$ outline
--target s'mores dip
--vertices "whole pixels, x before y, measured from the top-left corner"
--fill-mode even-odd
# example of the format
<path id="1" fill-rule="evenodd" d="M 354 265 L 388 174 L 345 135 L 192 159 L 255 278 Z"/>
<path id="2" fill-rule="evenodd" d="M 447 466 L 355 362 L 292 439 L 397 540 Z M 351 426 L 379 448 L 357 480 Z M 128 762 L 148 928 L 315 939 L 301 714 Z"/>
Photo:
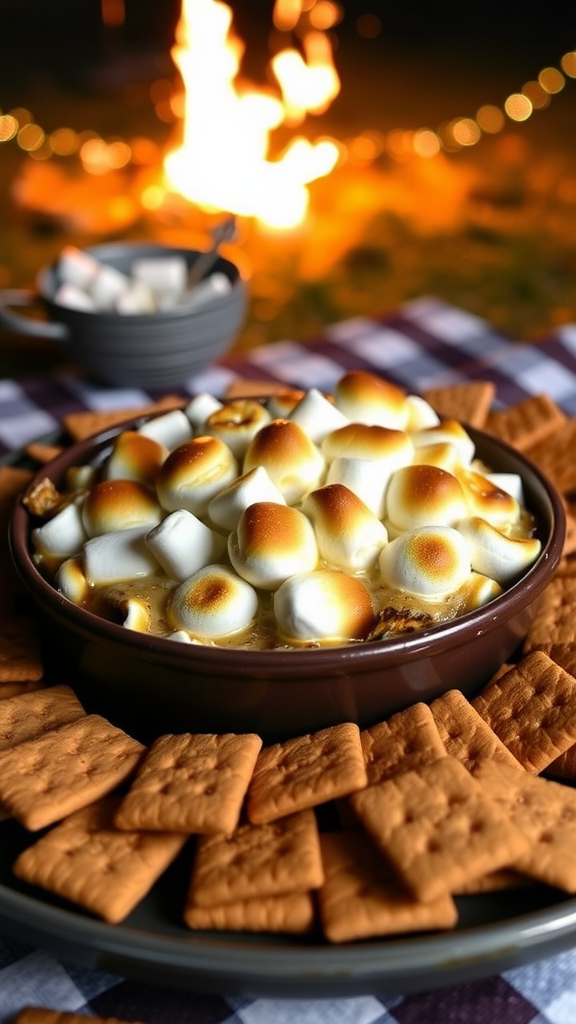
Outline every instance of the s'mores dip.
<path id="1" fill-rule="evenodd" d="M 526 506 L 520 474 L 495 472 L 478 458 L 472 435 L 460 421 L 441 418 L 429 402 L 373 374 L 359 370 L 345 373 L 328 396 L 313 388 L 262 398 L 220 399 L 201 393 L 182 406 L 121 428 L 97 462 L 68 469 L 66 488 L 35 522 L 31 534 L 35 563 L 66 599 L 129 628 L 181 642 L 265 650 L 357 644 L 441 624 L 492 601 L 524 575 L 541 554 L 536 523 Z"/>

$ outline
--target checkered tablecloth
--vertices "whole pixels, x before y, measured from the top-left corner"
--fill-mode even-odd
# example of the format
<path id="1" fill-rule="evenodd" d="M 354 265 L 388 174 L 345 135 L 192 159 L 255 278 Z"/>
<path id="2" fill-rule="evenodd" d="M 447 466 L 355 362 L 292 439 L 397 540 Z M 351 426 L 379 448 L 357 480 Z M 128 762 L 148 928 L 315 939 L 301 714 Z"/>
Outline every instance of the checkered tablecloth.
<path id="1" fill-rule="evenodd" d="M 302 1000 L 195 995 L 88 970 L 73 963 L 56 960 L 49 952 L 27 947 L 0 935 L 0 1024 L 9 1024 L 17 1010 L 29 1004 L 149 1024 L 407 1024 L 576 1024 L 576 949 L 484 979 L 419 994 L 376 997 L 368 993 L 354 998 Z M 182 396 L 208 391 L 220 396 L 235 378 L 282 380 L 290 385 L 330 390 L 344 369 L 372 369 L 412 392 L 471 379 L 489 379 L 495 382 L 498 405 L 512 404 L 531 394 L 547 392 L 571 415 L 576 415 L 576 325 L 566 325 L 536 345 L 501 336 L 484 321 L 433 298 L 423 298 L 407 304 L 391 316 L 357 318 L 332 326 L 305 344 L 287 340 L 238 356 L 231 356 L 182 385 Z M 16 451 L 33 439 L 56 430 L 63 414 L 84 409 L 103 410 L 143 406 L 158 395 L 133 389 L 110 389 L 93 385 L 74 373 L 0 381 L 0 454 Z"/>

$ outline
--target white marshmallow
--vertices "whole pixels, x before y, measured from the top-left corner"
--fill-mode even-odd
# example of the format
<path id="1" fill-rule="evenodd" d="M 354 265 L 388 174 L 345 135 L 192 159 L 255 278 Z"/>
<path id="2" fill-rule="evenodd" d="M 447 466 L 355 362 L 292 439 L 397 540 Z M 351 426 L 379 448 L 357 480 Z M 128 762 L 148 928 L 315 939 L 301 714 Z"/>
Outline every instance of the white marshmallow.
<path id="1" fill-rule="evenodd" d="M 55 584 L 58 591 L 69 600 L 75 604 L 80 605 L 84 603 L 89 593 L 89 585 L 84 572 L 82 557 L 73 557 L 67 559 L 61 563 L 55 575 Z"/>
<path id="2" fill-rule="evenodd" d="M 70 285 L 79 290 L 86 292 L 100 267 L 100 263 L 89 253 L 79 249 L 72 245 L 65 245 L 61 251 L 58 259 L 57 270 L 59 281 Z"/>
<path id="3" fill-rule="evenodd" d="M 470 514 L 482 517 L 494 526 L 501 526 L 510 525 L 518 522 L 521 515 L 521 509 L 516 499 L 508 492 L 496 486 L 481 473 L 471 470 L 467 470 L 456 473 L 467 497 Z"/>
<path id="4" fill-rule="evenodd" d="M 353 573 L 369 570 L 375 563 L 381 549 L 388 541 L 387 531 L 380 519 L 350 490 L 342 484 L 331 484 L 311 492 L 304 501 L 302 510 L 312 523 L 316 537 L 320 557 L 331 566 Z"/>
<path id="5" fill-rule="evenodd" d="M 386 494 L 386 519 L 395 533 L 433 525 L 453 525 L 468 514 L 468 507 L 464 490 L 455 476 L 438 467 L 426 465 L 410 465 L 395 471 L 390 478 Z"/>
<path id="6" fill-rule="evenodd" d="M 146 485 L 137 480 L 115 479 L 99 481 L 87 495 L 82 506 L 82 520 L 86 533 L 90 537 L 128 529 L 135 527 L 146 526 L 149 530 L 163 518 L 163 513 L 152 490 Z"/>
<path id="7" fill-rule="evenodd" d="M 36 552 L 45 558 L 54 559 L 61 559 L 73 556 L 81 552 L 84 543 L 87 538 L 87 534 L 83 524 L 81 507 L 75 501 L 65 506 L 50 519 L 32 531 L 31 538 Z"/>
<path id="8" fill-rule="evenodd" d="M 221 407 L 223 403 L 207 392 L 201 392 L 193 397 L 186 406 L 184 411 L 190 422 L 195 433 L 203 431 L 204 425 L 208 416 Z"/>
<path id="9" fill-rule="evenodd" d="M 472 570 L 469 580 L 465 582 L 459 593 L 460 602 L 458 614 L 461 615 L 481 607 L 498 597 L 503 593 L 503 588 L 493 579 Z"/>
<path id="10" fill-rule="evenodd" d="M 156 305 L 154 296 L 152 292 L 144 282 L 136 281 L 131 281 L 126 290 L 119 295 L 116 301 L 115 306 L 116 312 L 122 315 L 141 315 L 153 313 L 156 309 Z"/>
<path id="11" fill-rule="evenodd" d="M 134 261 L 131 268 L 131 274 L 134 281 L 144 285 L 151 293 L 159 309 L 169 308 L 180 302 L 185 291 L 188 273 L 187 261 L 179 255 L 171 256 L 166 255 L 159 257 L 142 257 Z"/>
<path id="12" fill-rule="evenodd" d="M 415 450 L 410 437 L 406 432 L 377 425 L 358 423 L 350 423 L 332 431 L 323 438 L 320 448 L 328 463 L 337 458 L 355 458 L 380 462 L 382 469 L 387 468 L 389 472 L 411 462 Z"/>
<path id="13" fill-rule="evenodd" d="M 159 565 L 147 545 L 145 540 L 148 529 L 145 525 L 110 533 L 104 534 L 89 539 L 84 546 L 84 569 L 86 578 L 90 586 L 122 581 L 159 572 Z"/>
<path id="14" fill-rule="evenodd" d="M 179 629 L 172 632 L 165 637 L 172 641 L 181 642 L 189 644 L 196 643 L 196 644 L 201 643 L 201 641 L 193 640 L 187 632 L 183 629 Z"/>
<path id="15" fill-rule="evenodd" d="M 415 448 L 443 442 L 455 445 L 460 455 L 461 462 L 464 467 L 470 466 L 475 454 L 475 445 L 472 439 L 463 426 L 457 420 L 443 420 L 436 426 L 413 431 L 411 437 Z"/>
<path id="16" fill-rule="evenodd" d="M 484 519 L 476 516 L 461 520 L 457 525 L 457 529 L 466 539 L 471 552 L 471 563 L 474 570 L 495 580 L 504 587 L 517 577 L 528 570 L 541 552 L 541 542 L 536 538 L 516 538 L 505 535 Z"/>
<path id="17" fill-rule="evenodd" d="M 126 430 L 117 435 L 114 440 L 112 450 L 102 469 L 103 479 L 121 479 L 137 481 L 153 486 L 158 471 L 168 453 L 167 448 L 151 438 L 144 436 L 139 431 Z"/>
<path id="18" fill-rule="evenodd" d="M 97 479 L 99 471 L 97 467 L 93 465 L 87 464 L 83 465 L 69 467 L 66 473 L 66 488 L 71 492 L 87 490 L 93 486 Z"/>
<path id="19" fill-rule="evenodd" d="M 374 615 L 371 598 L 367 588 L 359 578 L 333 569 L 324 569 L 290 576 L 276 591 L 273 602 L 276 621 L 281 634 L 291 643 L 339 643 L 364 639 L 374 624 Z"/>
<path id="20" fill-rule="evenodd" d="M 114 311 L 117 303 L 121 296 L 130 290 L 130 278 L 112 266 L 105 264 L 100 264 L 96 273 L 89 284 L 89 293 L 94 302 L 97 311 Z"/>
<path id="21" fill-rule="evenodd" d="M 84 291 L 71 284 L 63 283 L 57 290 L 54 296 L 54 302 L 59 305 L 72 309 L 85 312 L 95 312 L 96 306 L 91 296 Z"/>
<path id="22" fill-rule="evenodd" d="M 253 585 L 266 590 L 275 590 L 289 575 L 317 568 L 318 548 L 313 528 L 307 517 L 295 508 L 270 502 L 258 502 L 245 509 L 240 518 L 237 529 L 230 534 L 228 540 L 228 552 L 230 560 L 237 573 Z"/>
<path id="23" fill-rule="evenodd" d="M 243 471 L 246 472 L 260 465 L 264 466 L 273 482 L 280 490 L 289 505 L 297 503 L 310 490 L 319 485 L 324 474 L 325 462 L 323 455 L 298 424 L 288 420 L 279 419 L 272 421 L 261 428 L 251 441 L 244 458 Z"/>
<path id="24" fill-rule="evenodd" d="M 176 629 L 183 629 L 199 638 L 216 639 L 235 634 L 249 627 L 258 610 L 258 597 L 253 588 L 224 565 L 211 565 L 205 567 L 179 585 L 173 593 L 169 607 L 170 620 Z"/>
<path id="25" fill-rule="evenodd" d="M 440 423 L 440 419 L 438 415 L 429 403 L 419 395 L 410 394 L 406 396 L 406 403 L 408 410 L 408 416 L 405 430 L 410 431 L 420 430 L 435 426 Z"/>
<path id="26" fill-rule="evenodd" d="M 165 510 L 172 511 L 183 508 L 201 518 L 206 513 L 210 501 L 224 487 L 231 483 L 238 475 L 238 464 L 230 448 L 219 438 L 208 436 L 199 436 L 179 446 L 170 453 L 157 475 L 156 488 L 158 499 Z"/>
<path id="27" fill-rule="evenodd" d="M 320 444 L 326 435 L 332 431 L 348 423 L 347 417 L 316 388 L 310 388 L 297 403 L 290 413 L 288 418 L 300 425 L 315 444 Z"/>
<path id="28" fill-rule="evenodd" d="M 270 414 L 260 402 L 247 399 L 238 399 L 224 404 L 207 417 L 204 424 L 203 433 L 219 438 L 225 442 L 238 460 L 242 461 L 249 444 L 257 432 L 265 425 L 270 422 Z"/>
<path id="29" fill-rule="evenodd" d="M 468 580 L 471 570 L 471 557 L 468 543 L 460 532 L 448 526 L 420 527 L 396 538 L 382 549 L 378 560 L 383 585 L 433 601 L 441 599 L 455 592 Z"/>
<path id="30" fill-rule="evenodd" d="M 179 306 L 185 306 L 188 311 L 202 308 L 212 302 L 229 293 L 232 288 L 232 284 L 227 275 L 222 272 L 215 272 L 208 277 L 202 280 L 191 289 L 185 290 L 179 300 Z"/>
<path id="31" fill-rule="evenodd" d="M 286 503 L 282 494 L 273 482 L 263 466 L 256 466 L 224 488 L 211 500 L 208 506 L 208 515 L 211 521 L 219 527 L 228 531 L 236 529 L 241 515 L 245 508 L 254 503 L 265 501 L 283 505 Z"/>
<path id="32" fill-rule="evenodd" d="M 415 449 L 412 461 L 412 465 L 429 465 L 441 468 L 454 475 L 461 470 L 461 462 L 460 453 L 458 449 L 455 445 L 444 442 L 437 443 L 423 446 Z"/>
<path id="33" fill-rule="evenodd" d="M 146 535 L 146 543 L 168 577 L 178 581 L 183 581 L 199 569 L 220 559 L 226 548 L 226 539 L 217 534 L 186 509 L 178 509 L 170 514 Z"/>
<path id="34" fill-rule="evenodd" d="M 149 631 L 151 622 L 150 606 L 144 598 L 136 595 L 131 595 L 116 603 L 124 617 L 122 624 L 124 628 L 131 629 L 137 632 L 141 632 L 145 633 Z"/>
<path id="35" fill-rule="evenodd" d="M 493 485 L 509 494 L 523 507 L 525 507 L 525 498 L 522 479 L 520 475 L 515 473 L 487 473 L 486 477 Z"/>
<path id="36" fill-rule="evenodd" d="M 158 442 L 170 451 L 192 438 L 193 430 L 190 420 L 182 409 L 173 409 L 147 421 L 138 428 L 139 433 Z"/>
<path id="37" fill-rule="evenodd" d="M 383 469 L 378 461 L 355 458 L 335 458 L 329 466 L 326 479 L 327 485 L 340 485 L 344 486 L 356 495 L 367 507 L 371 512 L 379 518 L 383 517 L 385 513 L 385 499 L 390 473 Z"/>
<path id="38" fill-rule="evenodd" d="M 335 405 L 350 421 L 384 426 L 397 429 L 405 429 L 408 420 L 409 410 L 404 391 L 392 383 L 366 371 L 350 371 L 342 376 L 335 385 L 334 392 Z"/>

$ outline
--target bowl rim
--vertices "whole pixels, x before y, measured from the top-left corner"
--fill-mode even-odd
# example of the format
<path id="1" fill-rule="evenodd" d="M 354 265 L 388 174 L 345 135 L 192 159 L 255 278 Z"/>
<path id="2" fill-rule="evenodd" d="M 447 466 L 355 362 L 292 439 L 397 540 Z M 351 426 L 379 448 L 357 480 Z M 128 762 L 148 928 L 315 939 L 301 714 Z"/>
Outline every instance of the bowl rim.
<path id="1" fill-rule="evenodd" d="M 149 660 L 169 658 L 174 665 L 217 675 L 230 670 L 232 660 L 236 676 L 257 678 L 288 677 L 301 672 L 311 672 L 320 677 L 336 673 L 346 675 L 352 663 L 371 662 L 378 654 L 391 664 L 408 664 L 429 653 L 445 651 L 489 630 L 494 623 L 507 621 L 538 597 L 548 583 L 562 555 L 566 526 L 565 506 L 557 489 L 535 463 L 508 443 L 478 428 L 462 424 L 477 445 L 496 449 L 519 464 L 519 472 L 526 487 L 526 476 L 534 478 L 528 490 L 533 491 L 535 483 L 550 507 L 550 526 L 537 559 L 527 572 L 502 594 L 480 607 L 446 622 L 392 638 L 314 648 L 284 648 L 269 650 L 248 650 L 232 646 L 177 643 L 169 638 L 127 629 L 122 625 L 105 619 L 65 598 L 41 572 L 32 559 L 30 549 L 31 516 L 21 501 L 17 502 L 9 523 L 9 546 L 16 570 L 30 593 L 44 609 L 87 638 L 99 638 Z M 117 434 L 165 413 L 161 412 L 134 417 L 71 445 L 35 473 L 27 489 L 44 476 L 57 482 L 68 467 L 102 459 Z"/>

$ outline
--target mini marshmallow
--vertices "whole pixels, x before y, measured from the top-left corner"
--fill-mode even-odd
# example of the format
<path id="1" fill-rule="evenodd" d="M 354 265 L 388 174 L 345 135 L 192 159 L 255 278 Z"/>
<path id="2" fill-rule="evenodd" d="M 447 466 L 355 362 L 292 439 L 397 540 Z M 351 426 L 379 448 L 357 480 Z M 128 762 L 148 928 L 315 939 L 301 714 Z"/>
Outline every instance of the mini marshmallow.
<path id="1" fill-rule="evenodd" d="M 332 431 L 348 423 L 347 417 L 329 400 L 316 388 L 310 388 L 297 403 L 290 413 L 288 418 L 300 425 L 315 444 L 320 444 L 326 435 Z"/>
<path id="2" fill-rule="evenodd" d="M 202 308 L 205 306 L 230 292 L 232 288 L 232 284 L 227 275 L 222 272 L 215 272 L 208 277 L 202 280 L 191 289 L 185 290 L 178 302 L 179 306 L 185 306 L 188 311 Z"/>
<path id="3" fill-rule="evenodd" d="M 254 503 L 265 501 L 284 505 L 286 503 L 282 494 L 273 482 L 263 466 L 256 466 L 224 488 L 211 500 L 208 506 L 208 515 L 210 520 L 219 527 L 228 531 L 236 529 L 241 515 L 245 508 Z"/>
<path id="4" fill-rule="evenodd" d="M 304 501 L 302 510 L 312 523 L 316 537 L 320 557 L 331 566 L 353 573 L 370 570 L 375 563 L 381 549 L 388 541 L 387 529 L 379 519 L 351 490 L 340 484 L 331 484 L 311 492 Z"/>
<path id="5" fill-rule="evenodd" d="M 525 507 L 525 498 L 523 484 L 521 476 L 515 473 L 486 473 L 486 478 L 497 487 L 511 495 L 517 501 L 520 506 Z"/>
<path id="6" fill-rule="evenodd" d="M 406 404 L 408 411 L 406 430 L 410 432 L 424 429 L 436 426 L 440 423 L 440 418 L 434 409 L 425 399 L 418 395 L 410 394 L 406 396 Z"/>
<path id="7" fill-rule="evenodd" d="M 99 481 L 87 495 L 82 506 L 82 521 L 87 535 L 91 537 L 141 526 L 146 526 L 149 530 L 161 520 L 163 513 L 152 490 L 142 482 L 123 479 Z"/>
<path id="8" fill-rule="evenodd" d="M 215 639 L 233 635 L 249 627 L 258 611 L 258 596 L 250 584 L 236 575 L 228 568 L 222 565 L 208 565 L 175 588 L 169 606 L 169 617 L 175 629 L 184 630 L 200 638 Z"/>
<path id="9" fill-rule="evenodd" d="M 80 553 L 87 536 L 83 523 L 81 506 L 76 501 L 64 506 L 64 507 L 51 518 L 38 527 L 32 530 L 31 539 L 36 552 L 46 559 L 65 559 Z"/>
<path id="10" fill-rule="evenodd" d="M 219 438 L 208 436 L 199 436 L 179 446 L 170 453 L 157 475 L 156 488 L 158 499 L 163 508 L 170 512 L 183 508 L 199 517 L 205 516 L 210 501 L 224 487 L 230 484 L 238 475 L 238 463 L 229 447 Z"/>
<path id="11" fill-rule="evenodd" d="M 168 450 L 157 441 L 143 435 L 139 431 L 126 430 L 117 435 L 114 440 L 112 450 L 105 463 L 102 470 L 104 479 L 122 479 L 139 481 L 146 484 L 153 485 L 158 471 L 168 454 Z"/>
<path id="12" fill-rule="evenodd" d="M 170 308 L 180 302 L 186 288 L 188 273 L 187 261 L 181 255 L 170 256 L 166 255 L 159 257 L 142 257 L 134 261 L 131 268 L 131 275 L 135 281 L 145 285 L 152 295 L 158 308 L 163 309 Z"/>
<path id="13" fill-rule="evenodd" d="M 101 265 L 91 254 L 72 245 L 67 245 L 62 248 L 59 256 L 57 266 L 58 279 L 63 284 L 68 284 L 79 290 L 86 292 Z"/>
<path id="14" fill-rule="evenodd" d="M 221 407 L 223 403 L 207 392 L 201 392 L 192 398 L 185 407 L 184 412 L 192 426 L 194 433 L 203 432 L 204 425 L 208 416 Z"/>
<path id="15" fill-rule="evenodd" d="M 508 492 L 498 487 L 490 481 L 483 474 L 470 470 L 459 472 L 458 476 L 468 500 L 470 514 L 482 517 L 494 526 L 503 526 L 517 523 L 521 515 L 521 511 L 518 501 Z"/>
<path id="16" fill-rule="evenodd" d="M 350 421 L 384 426 L 397 429 L 404 429 L 407 423 L 409 412 L 404 391 L 392 383 L 366 371 L 350 371 L 342 376 L 335 385 L 334 392 L 335 405 Z"/>
<path id="17" fill-rule="evenodd" d="M 454 475 L 461 470 L 461 461 L 459 449 L 455 445 L 445 442 L 438 442 L 436 443 L 415 448 L 412 463 L 414 465 L 429 465 L 441 468 Z"/>
<path id="18" fill-rule="evenodd" d="M 66 488 L 71 492 L 87 490 L 93 486 L 97 480 L 99 471 L 97 467 L 90 464 L 85 465 L 71 466 L 66 470 Z"/>
<path id="19" fill-rule="evenodd" d="M 459 597 L 460 601 L 458 614 L 461 615 L 481 607 L 498 597 L 503 593 L 503 588 L 493 579 L 473 570 L 468 581 L 465 582 L 459 593 Z"/>
<path id="20" fill-rule="evenodd" d="M 391 471 L 412 462 L 414 448 L 410 436 L 404 431 L 385 427 L 354 422 L 333 430 L 323 438 L 320 448 L 328 463 L 337 458 L 354 458 L 377 461 Z"/>
<path id="21" fill-rule="evenodd" d="M 153 439 L 170 451 L 192 438 L 193 434 L 193 428 L 189 418 L 182 409 L 173 409 L 147 421 L 138 428 L 138 432 L 144 436 Z"/>
<path id="22" fill-rule="evenodd" d="M 443 420 L 436 426 L 413 431 L 411 435 L 414 446 L 416 448 L 442 442 L 446 442 L 455 445 L 460 454 L 461 462 L 464 467 L 470 466 L 475 454 L 475 445 L 472 439 L 463 426 L 457 420 Z"/>
<path id="23" fill-rule="evenodd" d="M 55 575 L 55 584 L 57 589 L 62 595 L 75 604 L 80 605 L 84 603 L 89 593 L 89 585 L 84 572 L 83 561 L 81 557 L 73 557 L 65 560 L 59 567 Z"/>
<path id="24" fill-rule="evenodd" d="M 364 639 L 374 624 L 374 613 L 370 595 L 364 583 L 358 578 L 333 569 L 324 569 L 313 572 L 296 574 L 287 579 L 275 593 L 273 603 L 275 616 L 279 630 L 289 643 L 335 643 L 348 642 Z"/>
<path id="25" fill-rule="evenodd" d="M 115 305 L 116 312 L 123 315 L 140 315 L 152 313 L 156 310 L 156 304 L 153 292 L 144 282 L 132 280 L 124 291 L 118 295 Z"/>
<path id="26" fill-rule="evenodd" d="M 166 639 L 173 641 L 186 643 L 189 644 L 195 643 L 197 644 L 202 642 L 191 638 L 189 634 L 183 629 L 179 629 L 172 632 L 166 636 Z"/>
<path id="27" fill-rule="evenodd" d="M 385 586 L 433 601 L 439 600 L 457 591 L 469 578 L 471 570 L 471 557 L 468 543 L 460 532 L 448 526 L 419 527 L 394 539 L 380 552 L 379 567 L 382 581 Z"/>
<path id="28" fill-rule="evenodd" d="M 453 525 L 468 514 L 468 506 L 464 490 L 456 477 L 440 468 L 427 465 L 410 465 L 395 471 L 390 478 L 386 494 L 386 518 L 395 533 L 433 525 Z"/>
<path id="29" fill-rule="evenodd" d="M 147 526 L 138 526 L 119 531 L 99 535 L 88 540 L 84 546 L 84 568 L 86 579 L 90 585 L 100 585 L 127 580 L 158 573 L 159 565 L 146 543 L 145 536 L 149 532 Z"/>
<path id="30" fill-rule="evenodd" d="M 478 516 L 474 516 L 461 520 L 457 525 L 457 529 L 467 541 L 471 552 L 471 563 L 474 570 L 493 579 L 503 586 L 509 585 L 511 581 L 524 572 L 534 563 L 541 551 L 541 542 L 536 538 L 516 538 L 505 535 L 484 519 Z"/>
<path id="31" fill-rule="evenodd" d="M 125 628 L 144 633 L 149 631 L 151 622 L 150 605 L 146 599 L 137 595 L 128 595 L 116 598 L 112 601 L 113 607 L 117 609 L 123 617 L 122 626 Z"/>
<path id="32" fill-rule="evenodd" d="M 324 474 L 325 462 L 323 455 L 298 424 L 289 420 L 279 419 L 272 421 L 261 428 L 251 441 L 244 458 L 243 471 L 246 472 L 260 465 L 264 466 L 273 482 L 280 490 L 289 505 L 297 503 L 310 490 L 319 485 Z"/>
<path id="33" fill-rule="evenodd" d="M 305 393 L 302 389 L 287 388 L 272 394 L 266 403 L 266 407 L 270 414 L 272 419 L 280 419 L 289 418 L 290 414 L 301 399 Z"/>
<path id="34" fill-rule="evenodd" d="M 241 462 L 252 439 L 263 426 L 270 422 L 270 414 L 260 402 L 247 399 L 238 399 L 224 404 L 206 417 L 203 432 L 208 435 L 218 437 L 227 444 L 237 459 Z"/>
<path id="35" fill-rule="evenodd" d="M 54 296 L 54 302 L 59 305 L 72 309 L 85 312 L 95 312 L 96 306 L 91 296 L 84 291 L 71 284 L 65 283 L 59 286 Z"/>
<path id="36" fill-rule="evenodd" d="M 230 560 L 237 573 L 254 586 L 267 590 L 275 590 L 288 576 L 317 568 L 318 548 L 313 528 L 307 517 L 300 511 L 292 507 L 268 502 L 259 502 L 248 506 L 241 515 L 237 529 L 230 534 L 228 540 L 228 552 Z"/>
<path id="37" fill-rule="evenodd" d="M 179 509 L 171 513 L 146 535 L 146 543 L 168 577 L 180 582 L 192 575 L 199 569 L 220 559 L 226 548 L 226 539 L 213 531 L 190 512 L 185 509 Z"/>
<path id="38" fill-rule="evenodd" d="M 342 485 L 351 491 L 375 515 L 380 519 L 385 515 L 385 500 L 388 483 L 391 473 L 384 468 L 378 460 L 368 460 L 356 458 L 336 458 L 331 463 L 328 469 L 326 480 L 327 485 Z"/>
<path id="39" fill-rule="evenodd" d="M 105 264 L 100 264 L 96 273 L 89 284 L 89 293 L 94 302 L 97 311 L 114 311 L 120 296 L 130 290 L 130 278 L 112 266 Z"/>

